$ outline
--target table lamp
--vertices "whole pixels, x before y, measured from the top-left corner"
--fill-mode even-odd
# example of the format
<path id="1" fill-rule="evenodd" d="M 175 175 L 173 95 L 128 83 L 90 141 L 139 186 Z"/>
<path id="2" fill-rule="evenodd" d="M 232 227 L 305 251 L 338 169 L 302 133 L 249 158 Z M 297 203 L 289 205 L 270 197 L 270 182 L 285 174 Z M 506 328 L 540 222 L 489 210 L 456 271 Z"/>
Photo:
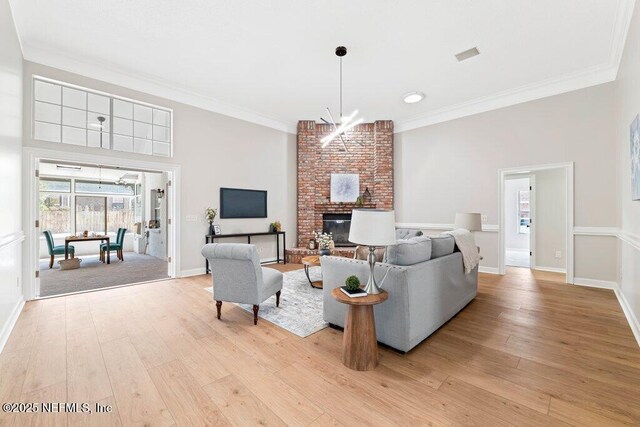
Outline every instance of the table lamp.
<path id="1" fill-rule="evenodd" d="M 471 232 L 478 231 L 482 231 L 481 214 L 479 213 L 456 213 L 455 218 L 455 228 L 460 228 L 465 229 Z"/>
<path id="2" fill-rule="evenodd" d="M 379 294 L 381 291 L 376 282 L 374 274 L 375 258 L 375 251 L 376 247 L 391 245 L 397 243 L 395 232 L 395 214 L 393 210 L 370 209 L 353 209 L 352 214 L 349 236 L 349 241 L 356 244 L 369 247 L 369 253 L 367 258 L 370 269 L 370 275 L 364 290 L 369 294 Z"/>

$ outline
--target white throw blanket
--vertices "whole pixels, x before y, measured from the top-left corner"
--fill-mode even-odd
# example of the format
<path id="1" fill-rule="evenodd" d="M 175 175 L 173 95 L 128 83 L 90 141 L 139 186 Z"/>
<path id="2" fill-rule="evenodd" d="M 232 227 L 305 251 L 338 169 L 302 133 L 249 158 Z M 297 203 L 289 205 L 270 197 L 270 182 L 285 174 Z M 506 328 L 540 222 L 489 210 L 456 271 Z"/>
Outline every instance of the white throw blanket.
<path id="1" fill-rule="evenodd" d="M 472 233 L 464 229 L 457 229 L 443 233 L 444 234 L 452 235 L 462 255 L 465 273 L 468 274 L 480 263 L 480 256 Z"/>

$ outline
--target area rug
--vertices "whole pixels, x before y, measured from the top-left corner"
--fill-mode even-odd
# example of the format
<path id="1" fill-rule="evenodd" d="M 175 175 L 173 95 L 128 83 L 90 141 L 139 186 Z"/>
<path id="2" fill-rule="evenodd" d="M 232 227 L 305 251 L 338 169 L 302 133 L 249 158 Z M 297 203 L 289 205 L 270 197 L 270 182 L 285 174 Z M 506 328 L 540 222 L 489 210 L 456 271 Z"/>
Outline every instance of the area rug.
<path id="1" fill-rule="evenodd" d="M 322 289 L 311 288 L 303 269 L 283 273 L 283 287 L 280 300 L 280 307 L 275 306 L 275 294 L 260 305 L 259 316 L 301 337 L 306 337 L 327 327 L 328 323 L 323 320 L 323 298 Z M 312 280 L 321 280 L 321 272 L 320 267 L 312 267 L 309 271 Z M 251 305 L 236 304 L 247 312 L 253 313 Z M 213 292 L 213 287 L 203 288 L 209 292 Z"/>

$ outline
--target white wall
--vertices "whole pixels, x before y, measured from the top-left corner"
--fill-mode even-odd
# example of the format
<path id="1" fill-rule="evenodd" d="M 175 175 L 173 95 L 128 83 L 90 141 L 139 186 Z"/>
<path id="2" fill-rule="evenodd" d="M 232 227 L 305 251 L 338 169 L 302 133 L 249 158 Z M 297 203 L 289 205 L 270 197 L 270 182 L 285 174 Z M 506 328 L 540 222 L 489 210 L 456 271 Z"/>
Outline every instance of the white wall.
<path id="1" fill-rule="evenodd" d="M 640 334 L 638 319 L 640 319 L 640 201 L 631 201 L 630 124 L 640 110 L 640 6 L 636 4 L 628 35 L 624 52 L 615 86 L 615 146 L 617 170 L 617 198 L 616 202 L 619 207 L 620 242 L 617 251 L 619 255 L 619 269 L 618 280 L 622 297 L 635 318 L 636 331 Z M 640 335 L 636 336 L 640 342 Z"/>
<path id="2" fill-rule="evenodd" d="M 22 302 L 22 287 L 21 258 L 23 234 L 21 208 L 21 187 L 22 102 L 22 69 L 23 59 L 17 35 L 7 0 L 0 0 L 0 183 L 0 201 L 0 274 L 0 352 L 4 345 Z"/>
<path id="3" fill-rule="evenodd" d="M 295 135 L 289 134 L 176 102 L 38 64 L 24 61 L 24 146 L 99 154 L 109 157 L 125 157 L 129 159 L 164 162 L 181 165 L 181 212 L 180 225 L 181 271 L 185 273 L 204 272 L 204 260 L 200 253 L 208 227 L 204 219 L 204 209 L 208 206 L 219 207 L 219 187 L 235 187 L 268 190 L 268 219 L 216 219 L 225 233 L 240 232 L 267 231 L 270 222 L 280 220 L 287 235 L 288 246 L 292 246 L 295 240 L 296 218 L 296 158 Z M 81 148 L 59 144 L 36 141 L 31 137 L 31 78 L 34 74 L 166 107 L 174 109 L 174 158 L 168 159 L 90 148 Z M 275 240 L 271 238 L 256 238 L 251 241 L 258 245 L 262 258 L 275 258 Z M 196 215 L 197 221 L 186 221 L 187 216 Z"/>
<path id="4" fill-rule="evenodd" d="M 505 206 L 505 246 L 507 250 L 526 251 L 530 250 L 529 234 L 519 233 L 519 192 L 529 190 L 529 178 L 514 178 L 505 180 L 505 196 L 504 200 Z"/>
<path id="5" fill-rule="evenodd" d="M 575 164 L 575 225 L 582 227 L 616 227 L 618 217 L 615 187 L 617 171 L 615 151 L 611 149 L 613 110 L 614 101 L 613 84 L 605 84 L 396 134 L 394 143 L 395 157 L 396 214 L 399 223 L 411 223 L 452 224 L 456 212 L 481 212 L 488 217 L 487 225 L 494 225 L 494 231 L 475 234 L 485 260 L 480 265 L 485 269 L 498 269 L 499 238 L 495 226 L 499 221 L 499 169 L 573 161 Z M 608 251 L 616 237 L 598 236 L 595 243 L 575 238 L 575 277 L 604 277 L 608 280 L 616 280 L 615 254 Z M 602 259 L 594 263 L 583 257 L 582 244 L 598 251 Z"/>
<path id="6" fill-rule="evenodd" d="M 566 270 L 566 178 L 564 169 L 549 169 L 535 172 L 535 216 L 535 267 L 545 269 Z M 555 257 L 558 250 L 561 254 L 560 258 Z"/>

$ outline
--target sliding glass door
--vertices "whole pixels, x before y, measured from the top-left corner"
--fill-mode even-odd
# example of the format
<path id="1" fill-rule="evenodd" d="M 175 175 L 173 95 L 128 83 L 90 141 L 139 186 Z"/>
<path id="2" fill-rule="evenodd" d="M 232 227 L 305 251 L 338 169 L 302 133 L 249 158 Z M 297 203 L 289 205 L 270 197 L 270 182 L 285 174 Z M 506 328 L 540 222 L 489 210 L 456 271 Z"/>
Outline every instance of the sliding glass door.
<path id="1" fill-rule="evenodd" d="M 93 232 L 100 234 L 105 234 L 107 230 L 107 218 L 106 214 L 107 198 L 99 196 L 75 196 L 76 205 L 75 226 L 76 233 L 80 233 L 84 231 Z"/>

